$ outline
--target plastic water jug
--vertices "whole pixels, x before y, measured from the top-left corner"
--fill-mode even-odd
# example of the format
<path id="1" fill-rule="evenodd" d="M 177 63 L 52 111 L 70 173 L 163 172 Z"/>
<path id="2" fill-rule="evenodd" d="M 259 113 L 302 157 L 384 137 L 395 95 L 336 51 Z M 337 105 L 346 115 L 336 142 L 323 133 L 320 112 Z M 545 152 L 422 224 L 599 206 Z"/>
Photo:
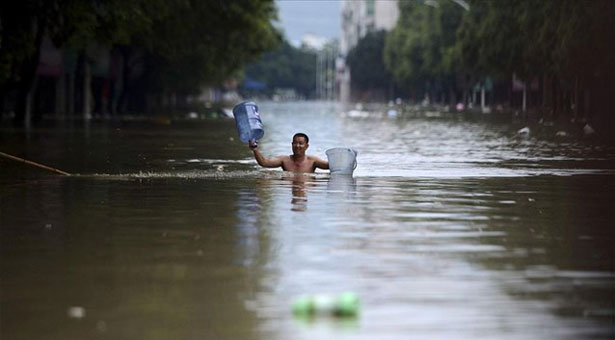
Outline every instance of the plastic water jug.
<path id="1" fill-rule="evenodd" d="M 257 105 L 251 101 L 246 101 L 235 106 L 232 111 L 234 116 L 240 140 L 245 143 L 252 139 L 258 140 L 262 138 L 264 134 L 264 131 Z"/>
<path id="2" fill-rule="evenodd" d="M 329 149 L 325 152 L 327 156 L 329 164 L 329 167 L 331 174 L 352 174 L 357 165 L 356 159 L 357 151 L 351 148 L 333 148 Z"/>

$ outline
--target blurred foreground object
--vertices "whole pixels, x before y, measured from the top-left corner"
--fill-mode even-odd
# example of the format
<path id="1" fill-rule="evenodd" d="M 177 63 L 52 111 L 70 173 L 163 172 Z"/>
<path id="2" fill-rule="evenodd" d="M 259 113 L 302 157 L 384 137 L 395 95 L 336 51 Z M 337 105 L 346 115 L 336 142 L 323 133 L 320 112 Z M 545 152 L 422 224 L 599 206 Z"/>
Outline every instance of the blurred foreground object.
<path id="1" fill-rule="evenodd" d="M 359 298 L 357 294 L 353 292 L 345 292 L 337 296 L 333 295 L 320 294 L 312 295 L 305 295 L 298 298 L 293 302 L 292 309 L 294 315 L 298 316 L 331 315 L 341 317 L 352 317 L 357 315 L 359 310 L 360 304 Z"/>

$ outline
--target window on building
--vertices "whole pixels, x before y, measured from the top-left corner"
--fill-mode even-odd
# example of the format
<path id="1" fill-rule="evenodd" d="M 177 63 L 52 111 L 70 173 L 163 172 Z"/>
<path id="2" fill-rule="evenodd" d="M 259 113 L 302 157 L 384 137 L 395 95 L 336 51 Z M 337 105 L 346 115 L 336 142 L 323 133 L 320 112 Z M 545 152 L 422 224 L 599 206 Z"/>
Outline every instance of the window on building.
<path id="1" fill-rule="evenodd" d="M 375 0 L 367 0 L 366 3 L 366 14 L 369 16 L 373 16 L 375 11 Z"/>

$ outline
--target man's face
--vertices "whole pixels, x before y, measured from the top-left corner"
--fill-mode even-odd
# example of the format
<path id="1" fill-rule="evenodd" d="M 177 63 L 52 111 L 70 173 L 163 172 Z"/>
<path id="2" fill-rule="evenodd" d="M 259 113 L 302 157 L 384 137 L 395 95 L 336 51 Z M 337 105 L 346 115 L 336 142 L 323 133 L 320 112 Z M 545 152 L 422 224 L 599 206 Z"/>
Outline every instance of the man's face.
<path id="1" fill-rule="evenodd" d="M 298 136 L 293 138 L 292 147 L 293 154 L 304 154 L 308 147 L 308 144 L 305 138 L 303 137 Z"/>

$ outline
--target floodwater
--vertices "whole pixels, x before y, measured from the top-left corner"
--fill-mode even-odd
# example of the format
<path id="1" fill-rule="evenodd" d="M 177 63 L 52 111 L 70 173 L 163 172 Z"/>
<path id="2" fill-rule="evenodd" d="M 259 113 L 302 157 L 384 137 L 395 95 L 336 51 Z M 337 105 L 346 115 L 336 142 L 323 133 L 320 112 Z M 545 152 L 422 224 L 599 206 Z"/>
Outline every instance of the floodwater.
<path id="1" fill-rule="evenodd" d="M 248 148 L 237 140 L 233 120 L 90 122 L 61 122 L 24 132 L 5 126 L 0 129 L 0 150 L 77 174 L 68 178 L 0 159 L 0 189 L 1 283 L 0 330 L 1 339 L 514 339 L 611 339 L 615 337 L 615 235 L 613 224 L 615 193 L 615 148 L 596 141 L 554 135 L 554 131 L 537 127 L 527 137 L 516 134 L 523 125 L 486 118 L 428 112 L 420 114 L 347 111 L 331 103 L 260 103 L 266 133 L 260 144 L 264 155 L 288 154 L 292 135 L 300 130 L 311 136 L 309 153 L 325 158 L 325 149 L 350 145 L 359 152 L 355 177 L 331 176 L 324 170 L 310 177 L 257 167 Z M 362 301 L 357 317 L 339 318 L 320 315 L 311 318 L 293 317 L 290 303 L 302 294 L 354 291 Z"/>

